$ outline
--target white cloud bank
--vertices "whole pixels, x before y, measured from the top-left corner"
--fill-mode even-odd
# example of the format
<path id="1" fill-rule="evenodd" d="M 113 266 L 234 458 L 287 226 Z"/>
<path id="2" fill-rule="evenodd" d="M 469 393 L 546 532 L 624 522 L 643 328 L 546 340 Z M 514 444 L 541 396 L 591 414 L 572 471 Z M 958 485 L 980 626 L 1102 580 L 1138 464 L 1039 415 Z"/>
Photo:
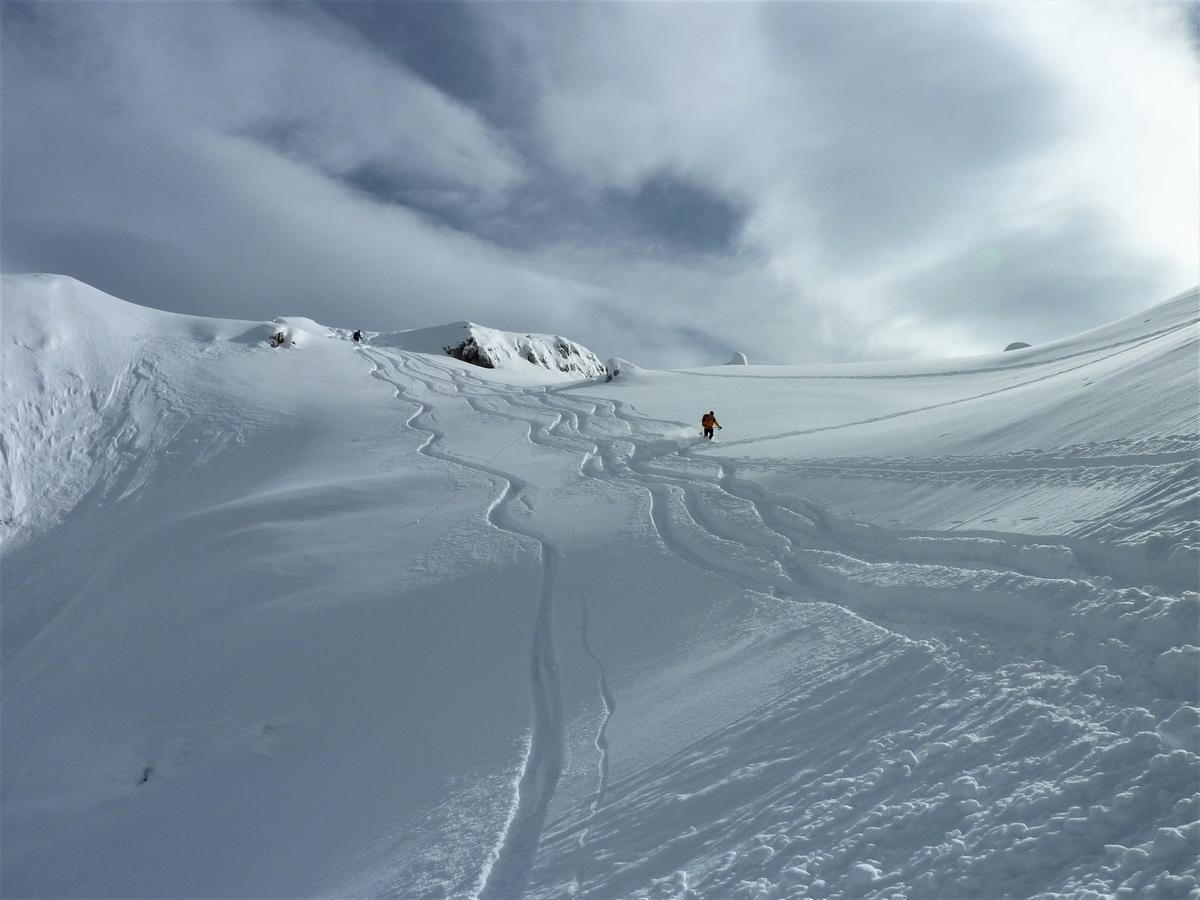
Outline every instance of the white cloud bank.
<path id="1" fill-rule="evenodd" d="M 665 345 L 676 362 L 722 361 L 735 348 L 763 361 L 969 352 L 1066 334 L 1161 299 L 1200 280 L 1196 61 L 1177 7 L 1064 4 L 484 4 L 467 6 L 477 48 L 498 74 L 491 103 L 473 109 L 421 78 L 365 35 L 313 7 L 216 4 L 44 4 L 4 9 L 4 265 L 64 270 L 129 299 L 189 312 L 247 316 L 299 315 L 383 330 L 467 318 L 514 330 L 561 331 L 606 355 Z M 728 214 L 729 246 L 688 251 L 686 212 L 656 222 L 664 241 L 619 231 L 609 213 L 667 178 Z M 500 244 L 489 238 L 497 224 L 521 239 Z M 368 189 L 381 180 L 395 189 L 386 195 Z"/>
<path id="2" fill-rule="evenodd" d="M 1070 329 L 1077 318 L 1104 317 L 1186 287 L 1200 279 L 1197 170 L 1198 126 L 1195 62 L 1176 8 L 1100 7 L 1094 5 L 798 4 L 680 7 L 661 5 L 592 5 L 553 16 L 535 7 L 495 14 L 500 26 L 529 52 L 544 47 L 536 91 L 538 132 L 556 165 L 584 179 L 593 190 L 627 189 L 665 169 L 728 195 L 750 209 L 741 238 L 795 300 L 778 319 L 799 329 L 816 315 L 830 340 L 870 352 L 940 351 L 995 346 L 974 323 L 1019 313 L 1044 337 L 1044 326 Z M 1109 273 L 1118 276 L 1119 290 L 1104 290 Z"/>

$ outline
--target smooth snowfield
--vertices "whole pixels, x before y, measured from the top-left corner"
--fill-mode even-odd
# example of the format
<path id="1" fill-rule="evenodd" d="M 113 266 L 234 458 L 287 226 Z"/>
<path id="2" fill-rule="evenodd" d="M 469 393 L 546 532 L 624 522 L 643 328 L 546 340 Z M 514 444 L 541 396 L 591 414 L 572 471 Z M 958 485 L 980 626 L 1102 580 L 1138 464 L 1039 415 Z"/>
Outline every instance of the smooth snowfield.
<path id="1" fill-rule="evenodd" d="M 59 276 L 3 279 L 0 524 L 3 530 L 2 892 L 5 896 L 790 897 L 1200 897 L 1200 475 L 1197 385 L 1200 296 L 1194 291 L 1124 321 L 1052 345 L 945 362 L 808 367 L 723 366 L 676 372 L 624 364 L 611 382 L 474 367 L 439 354 L 349 341 L 349 332 L 298 319 L 259 323 L 181 317 L 134 306 Z M 699 415 L 711 407 L 725 427 L 711 443 L 699 439 Z M 266 338 L 283 327 L 294 343 L 272 350 Z"/>

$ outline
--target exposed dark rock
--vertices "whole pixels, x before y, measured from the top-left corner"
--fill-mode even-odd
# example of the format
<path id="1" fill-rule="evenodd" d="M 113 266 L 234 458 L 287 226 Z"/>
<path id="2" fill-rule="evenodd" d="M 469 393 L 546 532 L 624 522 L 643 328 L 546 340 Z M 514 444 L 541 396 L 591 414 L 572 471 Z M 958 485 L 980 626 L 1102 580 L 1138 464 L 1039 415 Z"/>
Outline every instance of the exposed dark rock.
<path id="1" fill-rule="evenodd" d="M 465 362 L 486 368 L 494 368 L 494 364 L 488 355 L 485 349 L 480 347 L 473 336 L 454 347 L 444 347 L 446 354 Z"/>

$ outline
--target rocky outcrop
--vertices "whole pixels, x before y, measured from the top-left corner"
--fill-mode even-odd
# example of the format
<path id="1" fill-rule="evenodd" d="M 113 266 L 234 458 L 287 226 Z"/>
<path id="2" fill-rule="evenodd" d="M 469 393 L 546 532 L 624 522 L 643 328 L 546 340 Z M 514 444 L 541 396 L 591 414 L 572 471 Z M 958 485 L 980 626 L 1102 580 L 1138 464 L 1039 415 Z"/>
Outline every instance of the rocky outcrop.
<path id="1" fill-rule="evenodd" d="M 467 322 L 461 324 L 466 333 L 458 343 L 444 345 L 444 351 L 450 356 L 484 368 L 509 369 L 530 365 L 566 376 L 588 378 L 606 375 L 606 368 L 597 355 L 587 348 L 575 342 L 557 335 L 529 333 L 521 334 L 501 331 Z"/>
<path id="2" fill-rule="evenodd" d="M 479 345 L 474 336 L 471 336 L 454 347 L 444 347 L 446 354 L 465 362 L 485 368 L 495 368 L 495 364 L 488 355 L 487 350 Z"/>

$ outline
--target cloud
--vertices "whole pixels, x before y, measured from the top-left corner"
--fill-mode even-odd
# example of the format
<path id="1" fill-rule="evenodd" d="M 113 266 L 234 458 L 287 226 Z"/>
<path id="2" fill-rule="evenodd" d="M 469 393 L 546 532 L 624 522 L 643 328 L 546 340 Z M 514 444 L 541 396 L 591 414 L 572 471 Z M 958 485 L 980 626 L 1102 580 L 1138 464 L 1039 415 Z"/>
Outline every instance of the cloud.
<path id="1" fill-rule="evenodd" d="M 1078 328 L 1168 295 L 1197 279 L 1196 77 L 1186 41 L 1168 21 L 1130 21 L 1130 11 L 1081 5 L 821 4 L 707 5 L 599 4 L 576 10 L 492 12 L 503 45 L 517 43 L 530 65 L 535 126 L 548 160 L 600 197 L 606 189 L 637 193 L 666 171 L 701 186 L 745 214 L 738 233 L 741 251 L 769 267 L 778 285 L 791 285 L 790 301 L 775 309 L 773 326 L 801 317 L 819 322 L 843 352 L 935 352 L 985 346 L 990 310 L 954 300 L 980 246 L 1005 244 L 1015 293 L 981 289 L 994 311 L 1020 311 L 1026 296 L 1059 296 L 1063 316 L 1031 324 L 1043 340 L 1049 327 Z M 1064 291 L 1062 286 L 1095 280 L 1090 272 L 1071 273 L 1046 263 L 1050 258 L 1126 271 L 1106 291 Z M 944 265 L 946 278 L 924 282 L 926 291 L 946 290 L 936 304 L 911 305 L 913 273 Z M 1091 220 L 1088 229 L 1065 229 L 1086 245 L 1063 254 L 1063 215 Z M 854 340 L 862 329 L 894 333 Z M 942 338 L 948 316 L 955 337 Z M 900 319 L 914 324 L 897 334 Z M 937 320 L 921 317 L 937 306 Z"/>
<path id="2" fill-rule="evenodd" d="M 408 328 L 465 317 L 527 331 L 534 322 L 570 322 L 555 306 L 592 302 L 601 292 L 538 271 L 467 235 L 448 229 L 407 208 L 383 203 L 259 142 L 195 125 L 161 129 L 161 120 L 111 116 L 49 81 L 25 90 L 21 103 L 5 106 L 4 204 L 6 268 L 58 269 L 69 258 L 69 272 L 129 300 L 179 311 L 250 318 L 296 313 L 335 323 Z"/>
<path id="3" fill-rule="evenodd" d="M 979 350 L 997 350 L 1014 340 L 1042 341 L 1076 332 L 1079 308 L 1094 311 L 1101 321 L 1115 319 L 1126 311 L 1124 300 L 1161 278 L 1151 257 L 1139 260 L 1127 247 L 1112 244 L 1119 230 L 1098 219 L 1093 210 L 1077 209 L 1033 227 L 995 234 L 987 241 L 961 250 L 948 259 L 928 265 L 895 283 L 895 294 L 904 308 L 917 315 L 918 321 L 971 322 Z"/>
<path id="4" fill-rule="evenodd" d="M 65 271 L 131 300 L 191 313 L 249 317 L 295 314 L 370 328 L 417 327 L 465 317 L 514 330 L 559 331 L 606 353 L 678 364 L 723 361 L 735 348 L 762 362 L 975 352 L 1011 339 L 1045 341 L 1161 300 L 1200 280 L 1195 54 L 1190 20 L 1175 8 L 1081 4 L 349 4 L 6 4 L 4 9 L 2 189 L 4 266 Z M 1022 333 L 996 335 L 1015 320 Z"/>
<path id="5" fill-rule="evenodd" d="M 450 98 L 376 50 L 353 31 L 297 5 L 295 14 L 261 4 L 106 4 L 37 5 L 33 23 L 20 23 L 10 43 L 39 52 L 44 66 L 53 65 L 77 87 L 127 115 L 133 113 L 171 128 L 185 122 L 222 133 L 248 135 L 328 174 L 342 177 L 368 164 L 395 176 L 431 181 L 489 201 L 521 180 L 520 161 L 476 112 Z"/>
<path id="6" fill-rule="evenodd" d="M 598 188 L 636 189 L 663 170 L 682 174 L 764 210 L 755 230 L 758 239 L 782 245 L 801 237 L 839 259 L 910 243 L 911 227 L 947 216 L 981 180 L 1051 138 L 1059 100 L 1034 63 L 1002 37 L 994 23 L 974 9 L 941 5 L 875 4 L 784 4 L 686 7 L 655 5 L 592 5 L 577 15 L 585 22 L 569 30 L 536 7 L 503 14 L 503 27 L 519 31 L 528 55 L 545 46 L 538 96 L 538 129 L 551 160 Z"/>

